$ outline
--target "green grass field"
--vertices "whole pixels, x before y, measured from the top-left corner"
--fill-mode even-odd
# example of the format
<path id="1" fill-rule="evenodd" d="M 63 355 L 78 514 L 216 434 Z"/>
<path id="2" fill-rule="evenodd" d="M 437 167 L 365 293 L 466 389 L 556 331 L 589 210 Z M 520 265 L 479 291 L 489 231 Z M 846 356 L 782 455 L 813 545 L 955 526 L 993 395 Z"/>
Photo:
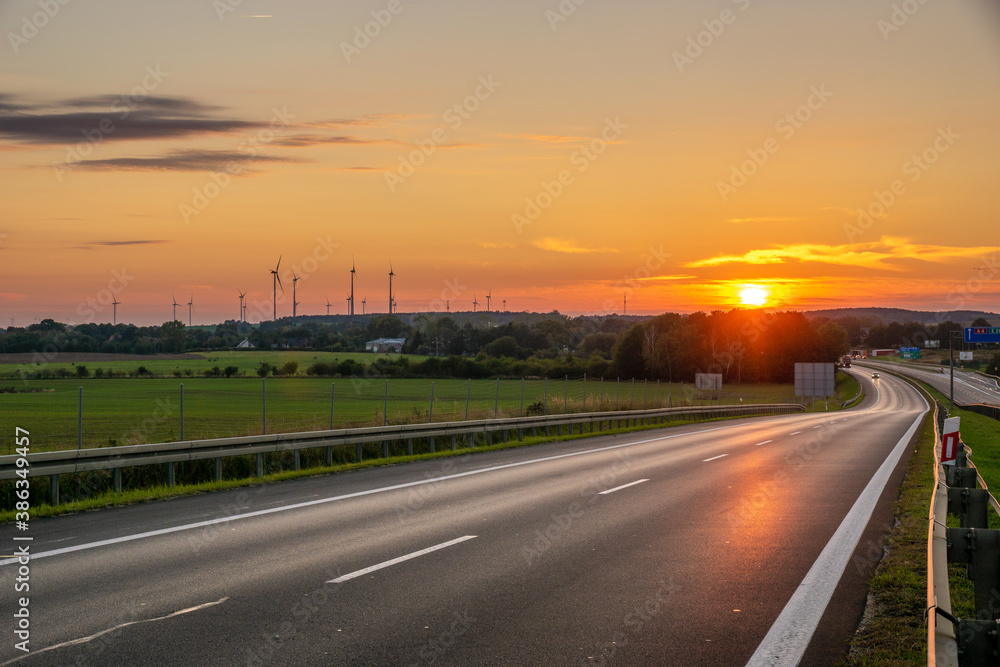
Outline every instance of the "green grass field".
<path id="1" fill-rule="evenodd" d="M 93 355 L 97 358 L 73 363 L 62 359 L 69 357 L 71 353 L 56 356 L 52 361 L 37 363 L 29 361 L 5 362 L 4 358 L 14 355 L 0 355 L 0 383 L 5 378 L 19 378 L 20 372 L 32 372 L 47 369 L 53 371 L 64 369 L 75 373 L 77 364 L 86 366 L 91 375 L 99 368 L 109 371 L 131 372 L 142 366 L 155 375 L 170 376 L 176 371 L 190 371 L 193 376 L 202 377 L 205 371 L 217 366 L 223 369 L 227 366 L 237 366 L 246 376 L 254 376 L 257 368 L 263 361 L 275 366 L 280 366 L 291 360 L 298 363 L 300 373 L 304 374 L 307 367 L 316 362 L 338 362 L 350 359 L 367 365 L 379 358 L 395 359 L 404 356 L 414 362 L 425 360 L 426 356 L 412 355 L 282 350 L 265 351 L 249 350 L 232 350 L 209 353 L 194 353 L 183 359 L 171 359 L 158 355 L 129 360 L 116 359 L 119 355 Z"/>
<path id="2" fill-rule="evenodd" d="M 83 387 L 83 448 L 181 440 L 181 383 L 184 391 L 184 440 L 258 434 L 264 431 L 264 381 L 254 378 L 172 379 L 106 379 L 33 381 L 18 384 L 18 388 L 37 390 L 30 393 L 0 393 L 0 409 L 8 425 L 24 427 L 32 433 L 33 452 L 77 448 L 80 392 Z M 691 385 L 589 381 L 532 379 L 524 381 L 524 413 L 555 413 L 703 404 L 719 404 L 794 402 L 791 385 L 757 385 L 729 386 L 719 393 L 697 392 Z M 268 433 L 329 429 L 332 403 L 334 427 L 382 425 L 387 383 L 382 379 L 326 379 L 294 377 L 266 380 L 266 428 Z M 434 398 L 433 421 L 463 420 L 466 416 L 466 398 L 469 419 L 522 414 L 521 380 L 433 380 Z M 388 384 L 388 423 L 427 422 L 430 417 L 431 379 L 391 379 Z M 0 435 L 0 454 L 13 453 L 13 429 Z M 831 409 L 854 394 L 849 388 Z M 824 409 L 821 400 L 815 409 Z"/>

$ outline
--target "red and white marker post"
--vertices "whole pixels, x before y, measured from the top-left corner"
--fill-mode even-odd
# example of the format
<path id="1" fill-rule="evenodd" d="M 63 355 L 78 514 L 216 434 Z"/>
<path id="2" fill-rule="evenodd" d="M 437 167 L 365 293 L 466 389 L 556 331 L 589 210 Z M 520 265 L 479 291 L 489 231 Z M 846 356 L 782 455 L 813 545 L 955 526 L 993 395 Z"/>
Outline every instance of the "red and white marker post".
<path id="1" fill-rule="evenodd" d="M 955 465 L 959 446 L 960 446 L 959 429 L 960 417 L 953 417 L 945 420 L 942 438 L 941 463 L 945 465 Z"/>

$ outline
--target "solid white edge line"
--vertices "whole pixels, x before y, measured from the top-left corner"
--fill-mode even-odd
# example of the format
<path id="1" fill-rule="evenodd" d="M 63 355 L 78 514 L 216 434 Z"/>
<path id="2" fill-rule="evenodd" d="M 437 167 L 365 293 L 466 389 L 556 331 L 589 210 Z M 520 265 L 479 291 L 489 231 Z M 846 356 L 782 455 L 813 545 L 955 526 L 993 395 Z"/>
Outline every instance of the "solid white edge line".
<path id="1" fill-rule="evenodd" d="M 702 460 L 704 461 L 702 462 L 708 462 L 713 461 L 729 455 L 727 454 L 722 454 L 717 456 Z"/>
<path id="2" fill-rule="evenodd" d="M 599 492 L 599 495 L 605 495 L 627 488 L 644 482 L 649 481 L 648 477 L 647 479 L 642 479 L 625 484 L 614 488 Z"/>
<path id="3" fill-rule="evenodd" d="M 35 655 L 65 647 L 78 645 L 87 643 L 104 635 L 129 626 L 164 620 L 187 614 L 224 603 L 230 597 L 224 597 L 216 601 L 207 603 L 174 612 L 160 617 L 127 622 L 115 626 L 101 631 L 86 637 L 71 640 L 39 649 L 0 664 L 0 667 L 6 666 Z"/>
<path id="4" fill-rule="evenodd" d="M 766 440 L 755 444 L 757 445 L 754 446 L 760 446 L 774 441 L 772 440 Z"/>
<path id="5" fill-rule="evenodd" d="M 349 573 L 328 581 L 325 583 L 341 583 L 362 576 L 366 574 L 398 564 L 436 551 L 476 538 L 478 536 L 472 535 L 467 535 L 462 537 L 458 538 L 407 554 L 366 568 Z"/>
<path id="6" fill-rule="evenodd" d="M 748 662 L 747 667 L 796 667 L 802 658 L 855 549 L 870 519 L 876 505 L 892 473 L 930 408 L 923 396 L 917 393 L 925 407 L 900 439 L 869 482 L 806 575 Z"/>

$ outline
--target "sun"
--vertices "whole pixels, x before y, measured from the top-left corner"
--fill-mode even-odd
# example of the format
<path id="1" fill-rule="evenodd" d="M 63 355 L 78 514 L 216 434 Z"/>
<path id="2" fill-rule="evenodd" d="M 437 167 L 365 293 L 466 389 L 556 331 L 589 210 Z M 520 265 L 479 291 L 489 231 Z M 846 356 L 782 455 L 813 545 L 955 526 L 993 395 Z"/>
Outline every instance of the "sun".
<path id="1" fill-rule="evenodd" d="M 746 306 L 761 307 L 767 303 L 769 295 L 765 288 L 755 285 L 745 285 L 739 292 L 741 303 Z"/>

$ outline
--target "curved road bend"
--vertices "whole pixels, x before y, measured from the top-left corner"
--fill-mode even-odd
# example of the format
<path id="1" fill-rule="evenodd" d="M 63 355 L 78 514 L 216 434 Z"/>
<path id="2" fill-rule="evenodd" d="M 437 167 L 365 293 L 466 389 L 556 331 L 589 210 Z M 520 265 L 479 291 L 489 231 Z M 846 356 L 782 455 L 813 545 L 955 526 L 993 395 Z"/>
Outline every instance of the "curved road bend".
<path id="1" fill-rule="evenodd" d="M 1000 387 L 994 379 L 972 372 L 955 369 L 954 378 L 955 402 L 962 404 L 977 404 L 1000 405 Z M 950 374 L 947 367 L 938 368 L 900 363 L 883 363 L 867 360 L 857 366 L 869 371 L 893 371 L 925 382 L 946 396 L 950 396 Z"/>
<path id="2" fill-rule="evenodd" d="M 0 663 L 24 665 L 301 665 L 305 664 L 566 665 L 583 664 L 666 665 L 836 664 L 863 611 L 867 580 L 881 554 L 881 538 L 892 522 L 891 506 L 909 453 L 910 432 L 927 406 L 909 385 L 886 376 L 877 389 L 865 378 L 867 398 L 858 410 L 707 423 L 367 470 L 32 522 L 31 653 L 21 659 L 7 630 L 0 651 Z M 0 590 L 11 600 L 16 567 L 0 560 Z"/>

